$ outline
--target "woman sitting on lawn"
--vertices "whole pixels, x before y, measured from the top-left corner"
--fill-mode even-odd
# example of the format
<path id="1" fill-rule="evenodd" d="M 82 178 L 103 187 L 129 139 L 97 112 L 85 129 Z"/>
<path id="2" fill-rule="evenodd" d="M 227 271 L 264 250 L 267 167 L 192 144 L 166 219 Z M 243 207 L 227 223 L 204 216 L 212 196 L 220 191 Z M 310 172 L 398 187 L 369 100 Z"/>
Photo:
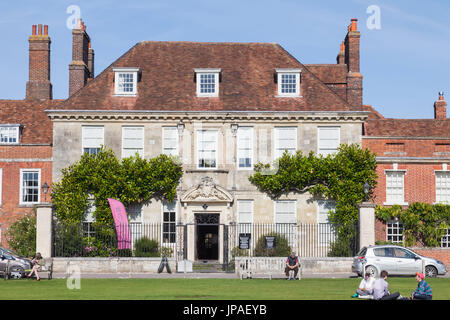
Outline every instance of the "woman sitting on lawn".
<path id="1" fill-rule="evenodd" d="M 33 272 L 36 276 L 36 281 L 40 281 L 39 274 L 38 275 L 39 267 L 39 262 L 42 258 L 41 254 L 38 251 L 35 256 L 31 262 L 33 266 L 31 272 L 27 276 L 29 279 L 33 274 Z"/>

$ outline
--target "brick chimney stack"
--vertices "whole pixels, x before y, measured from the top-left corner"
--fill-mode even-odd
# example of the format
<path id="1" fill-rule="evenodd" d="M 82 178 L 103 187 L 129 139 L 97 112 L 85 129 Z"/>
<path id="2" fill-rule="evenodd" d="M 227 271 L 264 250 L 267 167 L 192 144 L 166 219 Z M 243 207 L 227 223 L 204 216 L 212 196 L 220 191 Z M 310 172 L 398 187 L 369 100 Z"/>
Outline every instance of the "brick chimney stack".
<path id="1" fill-rule="evenodd" d="M 90 66 L 90 52 L 89 47 L 90 39 L 86 31 L 86 27 L 81 19 L 78 19 L 77 27 L 72 30 L 73 39 L 72 46 L 72 60 L 69 66 L 69 97 L 85 86 L 89 78 L 93 77 L 93 51 L 92 49 L 91 69 Z"/>
<path id="2" fill-rule="evenodd" d="M 447 112 L 446 108 L 447 104 L 444 98 L 443 92 L 439 92 L 439 96 L 438 101 L 437 100 L 434 104 L 434 118 L 439 120 L 446 119 L 447 119 Z"/>
<path id="3" fill-rule="evenodd" d="M 361 110 L 362 106 L 362 81 L 363 77 L 360 71 L 360 33 L 357 29 L 357 19 L 351 19 L 351 23 L 348 27 L 348 32 L 344 42 L 345 52 L 345 63 L 347 66 L 348 73 L 347 74 L 347 100 L 350 105 L 356 110 Z"/>
<path id="4" fill-rule="evenodd" d="M 337 58 L 337 64 L 345 64 L 345 42 L 342 42 L 340 46 L 340 50 L 338 54 L 336 60 Z"/>
<path id="5" fill-rule="evenodd" d="M 94 51 L 91 47 L 91 42 L 89 42 L 88 48 L 88 64 L 89 76 L 89 80 L 94 78 Z"/>
<path id="6" fill-rule="evenodd" d="M 48 26 L 40 24 L 32 26 L 32 34 L 29 38 L 29 79 L 26 85 L 26 100 L 41 100 L 52 99 L 52 85 L 50 81 L 50 47 L 51 41 L 48 35 Z"/>

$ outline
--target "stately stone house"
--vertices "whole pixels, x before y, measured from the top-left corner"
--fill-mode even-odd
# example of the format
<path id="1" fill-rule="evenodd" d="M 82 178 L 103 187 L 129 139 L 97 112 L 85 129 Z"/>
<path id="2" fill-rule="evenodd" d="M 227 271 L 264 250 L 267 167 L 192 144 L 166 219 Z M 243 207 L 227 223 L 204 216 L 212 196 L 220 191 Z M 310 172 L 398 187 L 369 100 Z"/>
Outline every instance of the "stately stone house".
<path id="1" fill-rule="evenodd" d="M 216 43 L 143 41 L 137 44 L 89 82 L 89 37 L 83 24 L 73 31 L 73 60 L 70 66 L 70 97 L 59 105 L 45 110 L 53 125 L 53 182 L 61 178 L 61 169 L 77 161 L 83 152 L 96 153 L 102 145 L 112 149 L 121 158 L 137 153 L 146 158 L 151 158 L 163 153 L 178 156 L 183 165 L 183 175 L 178 192 L 178 197 L 173 204 L 154 201 L 143 207 L 128 209 L 134 223 L 165 223 L 169 227 L 178 224 L 207 224 L 194 232 L 188 245 L 189 259 L 222 259 L 222 224 L 251 223 L 285 224 L 326 222 L 328 211 L 333 205 L 323 199 L 312 199 L 309 194 L 290 194 L 278 199 L 272 199 L 259 191 L 247 179 L 253 171 L 253 165 L 259 162 L 272 163 L 286 150 L 326 154 L 334 152 L 341 143 L 361 143 L 363 124 L 369 113 L 362 105 L 362 77 L 359 71 L 359 44 L 360 36 L 355 20 L 353 18 L 335 64 L 303 64 L 276 43 Z M 199 245 L 209 241 L 215 244 L 218 251 L 201 255 Z M 174 229 L 169 229 L 162 240 L 166 242 L 175 241 Z M 215 226 L 207 226 L 208 221 L 215 221 Z"/>

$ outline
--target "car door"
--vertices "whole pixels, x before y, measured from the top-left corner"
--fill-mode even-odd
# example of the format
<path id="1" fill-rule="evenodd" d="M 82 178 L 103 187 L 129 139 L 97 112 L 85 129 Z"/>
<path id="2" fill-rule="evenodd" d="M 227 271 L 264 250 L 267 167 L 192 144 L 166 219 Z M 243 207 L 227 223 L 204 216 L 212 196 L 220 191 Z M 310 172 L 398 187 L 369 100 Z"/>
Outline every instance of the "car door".
<path id="1" fill-rule="evenodd" d="M 397 264 L 398 274 L 407 275 L 415 274 L 417 272 L 421 272 L 422 266 L 422 259 L 416 259 L 416 255 L 410 251 L 406 249 L 402 248 L 395 248 L 394 250 L 396 259 L 395 259 Z"/>
<path id="2" fill-rule="evenodd" d="M 397 272 L 397 267 L 394 260 L 394 253 L 393 248 L 385 247 L 380 247 L 382 248 L 378 248 L 374 249 L 374 255 L 375 257 L 373 258 L 374 262 L 373 264 L 378 268 L 380 272 L 385 269 L 389 274 L 396 274 Z"/>

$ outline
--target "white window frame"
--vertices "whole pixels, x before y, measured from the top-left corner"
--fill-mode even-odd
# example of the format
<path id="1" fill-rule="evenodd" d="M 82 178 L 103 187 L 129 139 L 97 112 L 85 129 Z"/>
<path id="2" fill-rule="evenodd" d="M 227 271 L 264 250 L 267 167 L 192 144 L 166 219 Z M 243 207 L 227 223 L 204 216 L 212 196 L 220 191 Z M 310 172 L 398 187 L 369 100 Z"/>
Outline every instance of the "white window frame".
<path id="1" fill-rule="evenodd" d="M 337 232 L 331 227 L 330 229 L 326 228 L 328 232 L 325 235 L 322 233 L 323 229 L 319 224 L 324 224 L 331 225 L 328 214 L 330 210 L 335 212 L 335 208 L 336 202 L 333 200 L 318 200 L 317 205 L 317 226 L 318 244 L 321 246 L 328 246 L 335 241 L 337 236 Z M 326 206 L 333 207 L 333 209 L 327 210 L 325 214 Z M 326 213 L 326 218 L 325 222 L 320 218 L 323 218 Z"/>
<path id="2" fill-rule="evenodd" d="M 220 78 L 219 75 L 221 71 L 221 69 L 208 69 L 202 68 L 204 69 L 194 69 L 194 71 L 196 75 L 196 89 L 197 97 L 218 97 L 219 95 L 219 82 Z M 214 92 L 201 92 L 201 79 L 202 75 L 213 75 L 214 77 Z"/>
<path id="3" fill-rule="evenodd" d="M 2 205 L 2 193 L 3 177 L 3 168 L 0 168 L 0 208 Z"/>
<path id="4" fill-rule="evenodd" d="M 319 126 L 317 129 L 317 137 L 318 135 L 317 144 L 317 154 L 319 154 L 325 156 L 336 153 L 338 148 L 339 148 L 341 141 L 340 133 L 341 131 L 339 126 Z M 338 140 L 336 148 L 327 148 L 323 146 L 323 142 L 325 141 L 336 140 L 336 139 L 324 139 L 323 136 L 323 131 L 321 130 L 326 130 L 330 131 L 337 130 L 337 141 Z"/>
<path id="5" fill-rule="evenodd" d="M 448 204 L 450 204 L 450 171 L 442 170 L 436 170 L 435 173 L 435 192 L 436 196 L 435 203 Z M 444 176 L 444 175 L 448 177 L 441 177 L 439 176 Z M 438 191 L 441 190 L 440 192 Z"/>
<path id="6" fill-rule="evenodd" d="M 0 126 L 0 144 L 19 144 L 20 140 L 20 125 L 18 124 L 3 124 L 1 125 Z M 2 138 L 3 134 L 5 134 L 5 137 L 8 141 L 1 141 L 1 136 Z M 12 137 L 16 140 L 14 141 L 9 141 Z"/>
<path id="7" fill-rule="evenodd" d="M 446 234 L 444 234 L 440 241 L 440 246 L 443 248 L 450 248 L 450 228 L 449 228 L 447 229 L 446 230 Z"/>
<path id="8" fill-rule="evenodd" d="M 176 244 L 177 240 L 177 218 L 178 214 L 177 209 L 177 202 L 175 199 L 174 202 L 170 203 L 164 202 L 164 200 L 161 204 L 161 224 L 162 222 L 161 238 L 160 243 L 164 246 L 168 246 Z M 175 225 L 175 231 L 171 233 L 170 229 L 170 225 L 169 228 L 168 234 L 169 238 L 169 242 L 165 243 L 164 240 L 164 224 L 166 223 L 173 224 Z M 165 212 L 169 212 L 169 221 L 165 222 L 164 218 L 164 214 Z M 175 214 L 174 222 L 170 221 L 170 212 L 171 213 L 174 212 Z M 173 211 L 167 210 L 164 209 L 169 205 L 173 205 L 174 210 Z M 174 242 L 170 242 L 170 235 L 174 232 L 175 238 Z"/>
<path id="9" fill-rule="evenodd" d="M 179 135 L 178 128 L 175 126 L 164 126 L 166 127 L 162 127 L 162 154 L 177 156 L 179 155 Z M 168 135 L 168 131 L 174 131 L 174 132 L 176 139 L 175 149 L 171 152 L 167 152 L 168 148 L 169 149 L 165 143 Z"/>
<path id="10" fill-rule="evenodd" d="M 301 97 L 300 87 L 301 77 L 301 69 L 276 69 L 277 77 L 277 97 Z M 291 93 L 283 93 L 282 90 L 282 80 L 284 75 L 295 75 L 296 79 L 295 80 L 295 92 Z"/>
<path id="11" fill-rule="evenodd" d="M 122 158 L 124 158 L 125 150 L 135 150 L 137 151 L 132 154 L 125 157 L 128 157 L 133 156 L 137 152 L 143 159 L 144 155 L 144 127 L 142 126 L 122 126 Z M 128 129 L 133 129 L 138 135 L 134 138 L 127 137 L 127 139 L 132 139 L 137 141 L 140 140 L 140 146 L 135 148 L 127 147 L 126 148 L 125 132 Z"/>
<path id="12" fill-rule="evenodd" d="M 293 126 L 287 126 L 285 127 L 275 127 L 274 130 L 274 160 L 275 160 L 281 157 L 287 149 L 283 149 L 283 150 L 284 151 L 279 154 L 278 155 L 280 149 L 279 145 L 280 135 L 280 130 L 293 129 L 294 133 L 295 143 L 294 141 L 295 150 L 289 152 L 292 154 L 296 154 L 295 153 L 298 149 L 298 128 Z"/>
<path id="13" fill-rule="evenodd" d="M 390 220 L 386 222 L 386 241 L 389 241 L 395 244 L 403 244 L 404 240 L 403 231 L 404 231 L 403 223 L 399 220 Z M 393 231 L 397 231 L 401 230 L 402 232 L 397 232 L 389 234 L 389 229 L 393 229 Z M 402 240 L 393 240 L 392 237 L 397 237 Z"/>
<path id="14" fill-rule="evenodd" d="M 82 128 L 82 146 L 81 150 L 82 154 L 85 152 L 84 148 L 95 149 L 101 149 L 101 148 L 104 144 L 104 126 L 88 125 L 83 125 Z M 100 129 L 101 129 L 102 132 L 102 136 L 100 137 L 94 138 L 100 141 L 101 139 L 101 141 L 100 145 L 95 144 L 95 147 L 93 143 L 92 146 L 89 144 L 86 145 L 86 131 L 84 130 L 91 129 L 95 129 L 93 128 Z"/>
<path id="15" fill-rule="evenodd" d="M 408 204 L 405 200 L 405 182 L 406 170 L 397 170 L 393 169 L 395 170 L 385 170 L 386 182 L 386 186 L 385 190 L 386 196 L 386 201 L 382 204 L 387 205 L 395 205 L 393 204 L 402 205 L 408 205 Z M 393 196 L 388 193 L 389 184 L 388 179 L 389 181 L 389 174 L 395 174 L 393 173 L 401 174 L 402 176 L 402 199 L 400 200 L 395 199 Z"/>
<path id="16" fill-rule="evenodd" d="M 137 94 L 137 88 L 138 76 L 139 68 L 113 68 L 114 76 L 114 94 L 117 96 L 136 96 Z M 125 74 L 132 74 L 133 76 L 133 90 L 128 92 L 129 91 L 125 91 L 121 90 L 120 85 L 120 75 L 124 75 Z"/>
<path id="17" fill-rule="evenodd" d="M 296 240 L 296 225 L 298 221 L 297 204 L 297 200 L 293 200 L 287 199 L 289 200 L 278 200 L 274 201 L 274 219 L 275 229 L 276 233 L 283 234 L 286 238 L 288 240 L 289 246 L 294 247 Z M 277 204 L 282 202 L 289 203 L 294 203 L 294 213 L 292 222 L 278 222 L 277 218 L 279 215 L 277 209 Z M 286 227 L 290 228 L 286 231 Z M 288 234 L 285 232 L 288 231 Z"/>
<path id="18" fill-rule="evenodd" d="M 39 168 L 29 168 L 25 169 L 20 169 L 20 180 L 19 201 L 19 205 L 29 205 L 38 204 L 42 201 L 40 201 L 41 197 L 41 169 Z M 38 174 L 38 184 L 37 189 L 38 193 L 37 197 L 37 201 L 27 202 L 29 201 L 23 201 L 23 195 L 24 197 L 23 188 L 23 174 L 27 172 L 33 172 L 33 173 L 37 172 Z"/>
<path id="19" fill-rule="evenodd" d="M 195 133 L 197 134 L 196 145 L 196 157 L 197 169 L 206 170 L 214 170 L 218 168 L 218 151 L 219 147 L 218 134 L 218 130 L 216 129 L 200 129 Z M 200 141 L 201 135 L 198 133 L 202 132 L 206 131 L 215 133 L 215 166 L 213 167 L 201 167 L 199 162 L 200 158 Z"/>
<path id="20" fill-rule="evenodd" d="M 236 166 L 238 170 L 253 170 L 254 158 L 253 151 L 254 153 L 254 146 L 253 148 L 254 142 L 253 144 L 254 136 L 253 127 L 247 126 L 242 126 L 244 127 L 239 126 L 236 137 L 237 146 L 235 147 L 237 148 L 236 153 L 237 154 L 236 161 Z M 248 168 L 247 166 L 243 167 L 240 166 L 240 150 L 244 150 L 243 149 L 241 144 L 242 142 L 241 138 L 245 137 L 244 133 L 248 133 L 247 134 L 249 138 L 249 147 L 250 165 Z"/>
<path id="21" fill-rule="evenodd" d="M 238 227 L 237 234 L 238 238 L 241 234 L 250 234 L 249 249 L 252 250 L 252 243 L 254 243 L 253 234 L 254 211 L 254 200 L 240 199 L 241 200 L 237 200 L 237 221 Z M 241 207 L 242 209 L 244 203 L 248 203 L 250 208 L 250 218 L 248 222 L 241 222 Z M 238 244 L 239 242 L 239 238 L 238 239 Z"/>

